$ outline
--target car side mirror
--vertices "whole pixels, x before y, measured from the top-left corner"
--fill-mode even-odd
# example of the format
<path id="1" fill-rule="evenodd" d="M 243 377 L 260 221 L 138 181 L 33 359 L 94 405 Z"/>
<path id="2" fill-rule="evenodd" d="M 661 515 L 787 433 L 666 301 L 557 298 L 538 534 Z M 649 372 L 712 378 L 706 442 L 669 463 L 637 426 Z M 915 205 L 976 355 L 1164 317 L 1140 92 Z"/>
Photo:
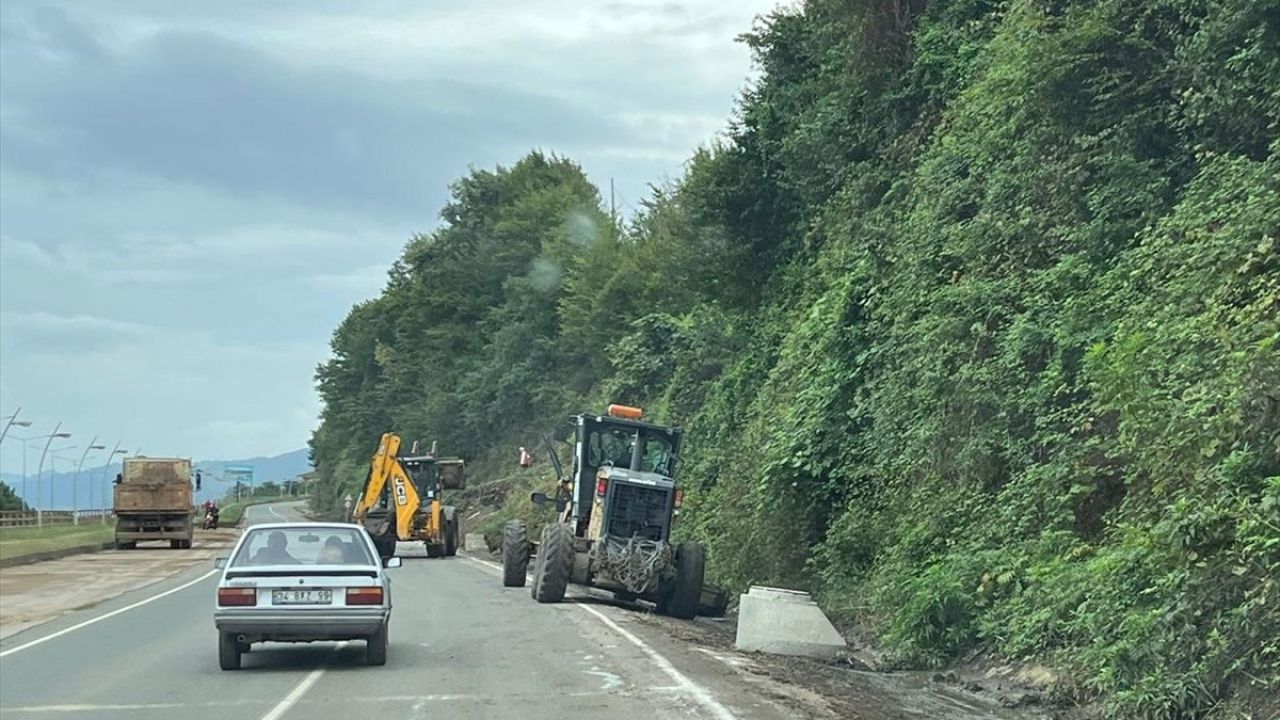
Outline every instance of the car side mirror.
<path id="1" fill-rule="evenodd" d="M 218 569 L 222 569 L 226 567 L 227 561 L 227 557 L 216 557 L 214 560 L 214 567 Z"/>
<path id="2" fill-rule="evenodd" d="M 398 568 L 402 566 L 402 561 L 400 557 L 394 557 L 387 558 L 384 563 L 384 568 Z"/>

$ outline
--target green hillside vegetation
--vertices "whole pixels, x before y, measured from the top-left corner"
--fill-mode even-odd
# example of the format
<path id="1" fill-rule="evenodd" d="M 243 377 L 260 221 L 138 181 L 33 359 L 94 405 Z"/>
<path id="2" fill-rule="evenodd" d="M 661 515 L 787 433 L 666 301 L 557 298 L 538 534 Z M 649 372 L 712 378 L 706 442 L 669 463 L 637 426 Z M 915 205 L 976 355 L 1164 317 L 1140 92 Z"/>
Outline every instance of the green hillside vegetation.
<path id="1" fill-rule="evenodd" d="M 623 401 L 688 430 L 682 474 L 688 493 L 680 532 L 706 542 L 714 578 L 738 589 L 755 582 L 809 587 L 829 611 L 876 634 L 903 666 L 935 666 L 982 653 L 1047 662 L 1062 671 L 1061 697 L 1094 703 L 1112 718 L 1234 717 L 1280 710 L 1280 213 L 1280 2 L 1273 0 L 810 2 L 761 20 L 745 37 L 762 72 L 732 114 L 723 142 L 694 152 L 681 179 L 655 192 L 628 224 L 613 223 L 583 171 L 570 160 L 535 152 L 509 167 L 473 172 L 455 184 L 439 230 L 410 239 L 381 296 L 355 307 L 333 336 L 333 357 L 317 371 L 325 410 L 311 445 L 321 480 L 313 502 L 331 509 L 360 485 L 379 434 L 391 428 L 470 459 L 511 456 L 569 413 Z"/>

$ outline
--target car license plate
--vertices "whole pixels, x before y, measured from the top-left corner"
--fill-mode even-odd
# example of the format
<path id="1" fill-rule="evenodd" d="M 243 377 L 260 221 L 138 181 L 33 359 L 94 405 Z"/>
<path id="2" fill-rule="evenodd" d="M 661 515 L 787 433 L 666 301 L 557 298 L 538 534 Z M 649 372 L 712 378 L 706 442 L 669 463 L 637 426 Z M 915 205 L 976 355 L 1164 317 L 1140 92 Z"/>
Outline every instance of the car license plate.
<path id="1" fill-rule="evenodd" d="M 324 605 L 331 604 L 332 598 L 332 589 L 273 589 L 272 594 L 272 605 Z"/>

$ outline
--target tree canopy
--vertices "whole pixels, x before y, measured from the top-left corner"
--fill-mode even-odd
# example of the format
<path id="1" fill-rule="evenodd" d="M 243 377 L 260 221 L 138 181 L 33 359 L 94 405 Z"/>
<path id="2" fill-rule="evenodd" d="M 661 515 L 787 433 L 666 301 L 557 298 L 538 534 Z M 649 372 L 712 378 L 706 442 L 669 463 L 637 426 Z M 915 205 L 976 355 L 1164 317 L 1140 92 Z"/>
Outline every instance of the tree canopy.
<path id="1" fill-rule="evenodd" d="M 508 168 L 474 171 L 455 184 L 439 230 L 410 240 L 380 296 L 356 307 L 333 335 L 333 356 L 316 374 L 325 409 L 312 441 L 322 504 L 358 488 L 380 432 L 438 439 L 444 452 L 477 458 L 528 442 L 560 415 L 613 401 L 643 404 L 654 417 L 687 427 L 682 476 L 689 492 L 680 532 L 706 541 L 713 575 L 734 587 L 781 581 L 815 590 L 828 610 L 867 626 L 907 665 L 941 664 L 976 650 L 1051 662 L 1064 671 L 1061 694 L 1100 701 L 1110 717 L 1196 717 L 1265 705 L 1280 694 L 1280 108 L 1280 2 L 1271 0 L 811 1 L 764 17 L 744 36 L 762 73 L 739 102 L 722 143 L 694 151 L 680 180 L 658 189 L 626 225 L 612 221 L 580 167 L 566 159 L 533 152 Z"/>

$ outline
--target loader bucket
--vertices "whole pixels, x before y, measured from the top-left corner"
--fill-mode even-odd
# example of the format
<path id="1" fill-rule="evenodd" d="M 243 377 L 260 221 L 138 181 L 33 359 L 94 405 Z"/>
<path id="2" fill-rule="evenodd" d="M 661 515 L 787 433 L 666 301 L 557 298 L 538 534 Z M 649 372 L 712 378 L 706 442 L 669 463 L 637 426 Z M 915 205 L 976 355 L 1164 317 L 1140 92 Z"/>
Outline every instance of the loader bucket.
<path id="1" fill-rule="evenodd" d="M 444 489 L 453 490 L 457 490 L 466 489 L 464 461 L 460 460 L 439 460 L 437 463 L 441 485 Z"/>

